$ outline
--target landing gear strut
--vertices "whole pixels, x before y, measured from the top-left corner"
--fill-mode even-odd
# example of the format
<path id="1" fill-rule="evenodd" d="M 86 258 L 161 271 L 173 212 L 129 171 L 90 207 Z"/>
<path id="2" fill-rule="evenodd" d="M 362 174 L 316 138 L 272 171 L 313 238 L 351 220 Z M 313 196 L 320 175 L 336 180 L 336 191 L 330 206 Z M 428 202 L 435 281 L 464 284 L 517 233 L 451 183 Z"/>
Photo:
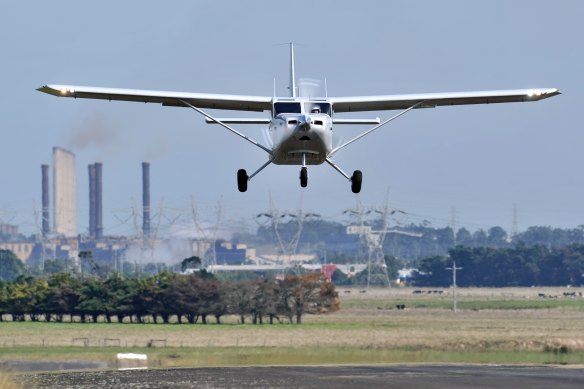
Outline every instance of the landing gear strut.
<path id="1" fill-rule="evenodd" d="M 327 163 L 343 176 L 351 182 L 351 189 L 354 194 L 360 193 L 362 185 L 362 172 L 356 169 L 351 177 L 347 174 L 339 167 L 328 157 L 326 160 Z"/>

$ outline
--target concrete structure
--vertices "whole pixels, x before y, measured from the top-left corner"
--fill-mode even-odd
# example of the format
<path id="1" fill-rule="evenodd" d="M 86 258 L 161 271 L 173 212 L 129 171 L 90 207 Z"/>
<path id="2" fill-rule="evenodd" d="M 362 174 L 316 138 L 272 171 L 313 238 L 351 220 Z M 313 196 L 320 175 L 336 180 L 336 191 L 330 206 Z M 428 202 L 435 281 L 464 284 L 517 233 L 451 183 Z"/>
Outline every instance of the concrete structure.
<path id="1" fill-rule="evenodd" d="M 19 234 L 19 230 L 18 226 L 4 223 L 0 223 L 0 235 L 4 235 L 8 237 L 17 237 Z"/>
<path id="2" fill-rule="evenodd" d="M 0 242 L 0 249 L 5 250 L 9 250 L 15 254 L 21 261 L 26 262 L 30 258 L 34 248 L 35 243 L 27 242 Z"/>
<path id="3" fill-rule="evenodd" d="M 68 237 L 75 237 L 77 233 L 76 200 L 76 184 L 75 161 L 75 155 L 69 151 L 59 147 L 53 147 L 53 185 L 54 233 Z"/>

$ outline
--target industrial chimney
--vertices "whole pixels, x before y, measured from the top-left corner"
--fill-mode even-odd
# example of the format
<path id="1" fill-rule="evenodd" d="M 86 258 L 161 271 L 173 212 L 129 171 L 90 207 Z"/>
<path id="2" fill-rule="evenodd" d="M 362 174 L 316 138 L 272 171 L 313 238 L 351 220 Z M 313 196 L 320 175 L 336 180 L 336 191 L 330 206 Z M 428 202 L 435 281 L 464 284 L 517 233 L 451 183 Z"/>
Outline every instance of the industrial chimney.
<path id="1" fill-rule="evenodd" d="M 91 238 L 96 239 L 96 226 L 95 222 L 96 216 L 96 193 L 95 188 L 96 180 L 95 165 L 93 164 L 88 165 L 89 189 L 89 234 Z"/>
<path id="2" fill-rule="evenodd" d="M 102 194 L 103 190 L 102 173 L 102 163 L 94 163 L 95 175 L 95 214 L 94 218 L 95 226 L 95 238 L 100 240 L 103 236 L 103 201 Z"/>
<path id="3" fill-rule="evenodd" d="M 150 164 L 147 162 L 142 162 L 142 172 L 143 194 L 142 198 L 143 200 L 143 233 L 144 237 L 150 237 Z"/>
<path id="4" fill-rule="evenodd" d="M 50 216 L 49 211 L 49 166 L 45 164 L 41 165 L 42 175 L 42 235 L 45 236 L 50 233 L 50 227 L 49 220 Z"/>

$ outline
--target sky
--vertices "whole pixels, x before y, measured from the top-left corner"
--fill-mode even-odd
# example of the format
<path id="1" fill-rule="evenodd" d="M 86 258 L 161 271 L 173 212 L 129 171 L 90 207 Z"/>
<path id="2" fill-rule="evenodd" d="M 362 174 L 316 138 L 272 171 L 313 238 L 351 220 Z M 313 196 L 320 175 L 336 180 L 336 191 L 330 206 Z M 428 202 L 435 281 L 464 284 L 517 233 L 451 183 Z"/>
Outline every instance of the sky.
<path id="1" fill-rule="evenodd" d="M 343 211 L 357 204 L 382 205 L 388 192 L 391 206 L 409 213 L 403 223 L 427 220 L 440 227 L 453 221 L 472 230 L 498 225 L 510 231 L 515 206 L 519 231 L 536 224 L 570 229 L 584 223 L 584 183 L 582 176 L 584 135 L 578 114 L 584 86 L 583 1 L 492 0 L 487 2 L 453 1 L 233 1 L 46 1 L 4 1 L 0 15 L 1 68 L 0 121 L 1 140 L 0 165 L 0 221 L 19 224 L 23 232 L 34 233 L 39 223 L 33 210 L 41 207 L 41 164 L 51 163 L 52 146 L 61 146 L 76 153 L 78 190 L 78 231 L 88 231 L 88 164 L 99 161 L 104 164 L 104 231 L 107 235 L 136 233 L 135 215 L 141 200 L 141 161 L 151 162 L 152 200 L 160 226 L 191 218 L 194 203 L 200 218 L 213 220 L 220 203 L 223 223 L 233 229 L 254 228 L 257 214 L 271 207 L 317 213 L 327 220 L 341 220 Z M 296 78 L 326 79 L 329 96 L 377 95 L 543 87 L 560 88 L 562 95 L 534 103 L 465 106 L 415 110 L 353 144 L 334 157 L 344 171 L 363 170 L 363 189 L 358 197 L 351 193 L 349 182 L 327 165 L 310 167 L 308 188 L 300 188 L 297 166 L 270 166 L 251 181 L 247 193 L 237 191 L 236 172 L 240 167 L 252 172 L 266 161 L 266 153 L 220 127 L 207 125 L 195 111 L 151 104 L 56 98 L 34 90 L 44 84 L 59 84 L 271 96 L 275 78 L 277 95 L 287 95 L 289 49 L 279 43 L 296 42 Z M 365 125 L 335 127 L 336 142 L 345 141 L 367 129 Z M 237 126 L 244 134 L 263 142 L 262 127 Z M 364 112 L 357 116 L 388 118 L 396 112 Z M 220 116 L 245 116 L 239 113 L 222 112 Z"/>

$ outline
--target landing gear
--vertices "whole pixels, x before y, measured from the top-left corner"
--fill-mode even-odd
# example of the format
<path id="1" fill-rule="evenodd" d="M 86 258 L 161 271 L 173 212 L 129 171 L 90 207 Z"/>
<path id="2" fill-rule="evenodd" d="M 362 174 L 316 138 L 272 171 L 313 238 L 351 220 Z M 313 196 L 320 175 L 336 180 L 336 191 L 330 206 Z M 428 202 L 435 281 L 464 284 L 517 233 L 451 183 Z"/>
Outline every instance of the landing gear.
<path id="1" fill-rule="evenodd" d="M 339 167 L 328 157 L 326 160 L 327 163 L 343 176 L 351 182 L 351 189 L 354 194 L 360 193 L 362 184 L 362 172 L 356 169 L 351 177 L 347 174 Z"/>
<path id="2" fill-rule="evenodd" d="M 351 188 L 352 192 L 357 194 L 361 191 L 362 181 L 362 172 L 359 170 L 355 170 L 351 178 Z"/>
<path id="3" fill-rule="evenodd" d="M 238 190 L 241 192 L 246 192 L 247 190 L 247 186 L 248 180 L 249 178 L 245 169 L 239 169 L 237 173 L 237 178 Z"/>
<path id="4" fill-rule="evenodd" d="M 302 167 L 300 171 L 300 184 L 303 188 L 307 187 L 308 179 L 308 172 L 306 167 Z"/>

